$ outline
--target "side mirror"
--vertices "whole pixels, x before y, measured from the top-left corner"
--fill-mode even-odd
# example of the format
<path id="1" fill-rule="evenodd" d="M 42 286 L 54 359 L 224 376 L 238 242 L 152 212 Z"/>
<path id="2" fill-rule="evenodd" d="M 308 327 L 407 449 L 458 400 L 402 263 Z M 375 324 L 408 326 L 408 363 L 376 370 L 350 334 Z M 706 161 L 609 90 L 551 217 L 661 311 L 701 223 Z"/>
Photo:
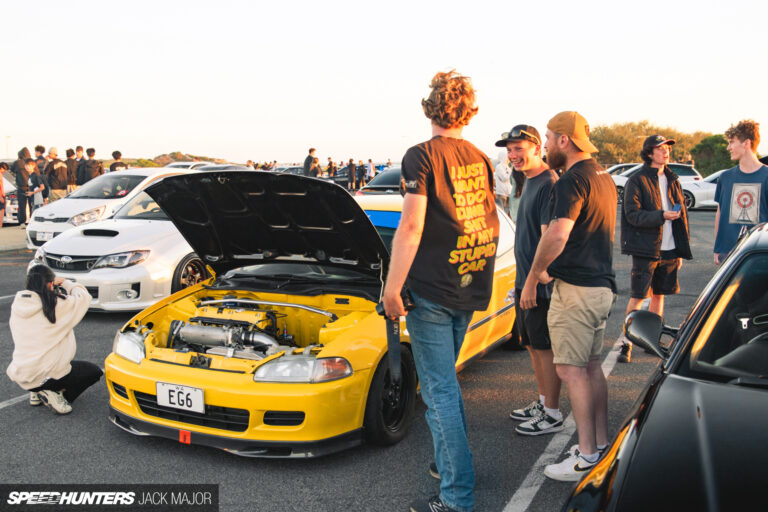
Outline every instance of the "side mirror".
<path id="1" fill-rule="evenodd" d="M 665 361 L 668 357 L 669 353 L 667 349 L 661 346 L 660 341 L 662 334 L 669 331 L 663 324 L 661 317 L 649 311 L 643 310 L 637 310 L 629 313 L 625 320 L 624 327 L 626 337 L 632 342 L 653 353 Z"/>

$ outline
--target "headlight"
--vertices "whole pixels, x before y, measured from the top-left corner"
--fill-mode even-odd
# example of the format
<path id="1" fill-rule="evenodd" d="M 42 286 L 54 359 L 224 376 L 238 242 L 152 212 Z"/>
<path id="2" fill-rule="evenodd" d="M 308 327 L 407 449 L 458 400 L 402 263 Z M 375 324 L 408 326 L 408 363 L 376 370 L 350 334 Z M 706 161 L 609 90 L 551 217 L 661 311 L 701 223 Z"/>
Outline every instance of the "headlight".
<path id="1" fill-rule="evenodd" d="M 317 383 L 344 378 L 352 374 L 352 369 L 348 361 L 342 357 L 324 358 L 318 358 L 299 356 L 285 356 L 266 363 L 258 368 L 254 375 L 254 382 L 290 382 Z"/>
<path id="2" fill-rule="evenodd" d="M 112 351 L 121 357 L 138 364 L 145 356 L 144 338 L 138 333 L 134 332 L 127 332 L 123 333 L 118 331 L 114 339 Z"/>
<path id="3" fill-rule="evenodd" d="M 150 250 L 142 250 L 140 251 L 132 251 L 107 255 L 99 258 L 93 266 L 92 269 L 103 268 L 123 268 L 138 264 L 145 260 L 149 256 Z"/>
<path id="4" fill-rule="evenodd" d="M 68 222 L 76 226 L 93 222 L 100 219 L 103 214 L 105 210 L 105 206 L 101 206 L 96 208 L 95 208 L 76 215 L 70 218 Z"/>
<path id="5" fill-rule="evenodd" d="M 42 248 L 38 248 L 36 252 L 34 257 L 34 261 L 38 263 L 44 263 L 45 261 L 45 253 L 43 249 Z"/>

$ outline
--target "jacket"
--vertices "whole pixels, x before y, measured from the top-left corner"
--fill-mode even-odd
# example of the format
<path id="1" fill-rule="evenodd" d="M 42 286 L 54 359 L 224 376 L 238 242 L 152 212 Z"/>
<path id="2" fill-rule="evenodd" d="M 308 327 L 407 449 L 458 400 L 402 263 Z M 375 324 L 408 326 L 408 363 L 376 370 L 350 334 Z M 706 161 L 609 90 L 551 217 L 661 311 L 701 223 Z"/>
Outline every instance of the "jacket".
<path id="1" fill-rule="evenodd" d="M 90 159 L 85 162 L 84 167 L 84 183 L 89 181 L 105 173 L 102 165 L 100 161 L 94 159 Z"/>
<path id="2" fill-rule="evenodd" d="M 621 223 L 621 253 L 630 255 L 655 259 L 660 257 L 664 220 L 657 170 L 644 163 L 641 170 L 629 178 L 625 186 Z M 677 175 L 666 166 L 664 170 L 668 183 L 668 199 L 671 204 L 681 204 L 681 217 L 672 222 L 672 232 L 678 256 L 687 259 L 693 259 L 690 247 L 687 211 L 684 205 L 684 195 Z"/>
<path id="3" fill-rule="evenodd" d="M 77 175 L 78 161 L 73 157 L 67 158 L 66 162 L 68 177 L 68 185 L 77 185 Z"/>
<path id="4" fill-rule="evenodd" d="M 80 186 L 86 183 L 88 180 L 86 177 L 86 172 L 85 167 L 88 160 L 84 158 L 76 162 L 76 185 Z"/>
<path id="5" fill-rule="evenodd" d="M 56 323 L 52 324 L 43 314 L 41 298 L 37 293 L 27 290 L 17 291 L 11 310 L 9 325 L 14 344 L 12 360 L 6 371 L 9 378 L 23 388 L 27 390 L 40 387 L 47 378 L 61 379 L 71 371 L 71 362 L 75 355 L 76 343 L 73 329 L 85 315 L 91 302 L 91 297 L 83 285 L 66 280 L 61 284 L 68 294 L 67 298 L 58 300 L 55 309 Z"/>
<path id="6" fill-rule="evenodd" d="M 29 190 L 28 182 L 30 173 L 26 169 L 25 159 L 30 158 L 29 150 L 27 148 L 23 148 L 18 153 L 18 159 L 12 164 L 11 169 L 15 176 L 15 184 L 20 194 Z"/>
<path id="7" fill-rule="evenodd" d="M 68 171 L 67 164 L 57 158 L 49 162 L 45 169 L 44 175 L 46 176 L 51 189 L 58 190 L 64 190 L 67 188 L 68 180 Z"/>

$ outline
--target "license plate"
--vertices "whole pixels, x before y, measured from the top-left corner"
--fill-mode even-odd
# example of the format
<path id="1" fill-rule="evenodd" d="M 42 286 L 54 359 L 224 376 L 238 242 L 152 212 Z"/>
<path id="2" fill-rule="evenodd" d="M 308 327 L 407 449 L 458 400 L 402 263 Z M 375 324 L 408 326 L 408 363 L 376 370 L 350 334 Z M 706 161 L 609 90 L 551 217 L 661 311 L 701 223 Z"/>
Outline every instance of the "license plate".
<path id="1" fill-rule="evenodd" d="M 158 405 L 201 413 L 205 413 L 204 405 L 203 390 L 187 386 L 157 382 L 156 384 Z"/>
<path id="2" fill-rule="evenodd" d="M 37 232 L 36 237 L 37 241 L 47 241 L 52 240 L 53 236 L 53 232 Z"/>

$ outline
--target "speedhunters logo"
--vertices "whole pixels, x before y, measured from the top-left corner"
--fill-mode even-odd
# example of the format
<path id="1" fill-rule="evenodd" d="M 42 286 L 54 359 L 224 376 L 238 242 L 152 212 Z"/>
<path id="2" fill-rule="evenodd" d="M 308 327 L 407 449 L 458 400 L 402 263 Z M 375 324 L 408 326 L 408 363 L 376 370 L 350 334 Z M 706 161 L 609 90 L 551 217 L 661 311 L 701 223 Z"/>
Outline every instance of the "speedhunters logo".
<path id="1" fill-rule="evenodd" d="M 116 510 L 169 511 L 218 512 L 218 485 L 171 484 L 165 485 L 156 484 L 140 485 L 109 484 L 87 485 L 16 485 L 2 484 L 0 488 L 0 509 L 24 511 L 32 507 L 45 506 L 45 511 L 66 510 L 110 511 Z M 41 508 L 32 508 L 38 512 Z"/>

